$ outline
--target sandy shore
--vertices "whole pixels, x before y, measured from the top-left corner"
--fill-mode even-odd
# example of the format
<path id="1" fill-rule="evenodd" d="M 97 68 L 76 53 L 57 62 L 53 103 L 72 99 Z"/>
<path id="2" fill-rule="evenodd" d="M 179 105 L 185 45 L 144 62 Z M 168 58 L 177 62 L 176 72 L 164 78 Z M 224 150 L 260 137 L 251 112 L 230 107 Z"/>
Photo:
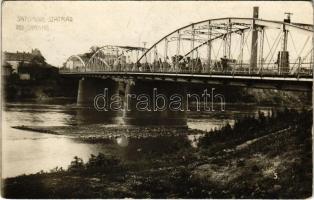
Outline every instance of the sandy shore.
<path id="1" fill-rule="evenodd" d="M 93 140 L 98 139 L 111 139 L 123 136 L 126 136 L 130 138 L 143 138 L 150 137 L 171 136 L 192 135 L 205 133 L 200 130 L 190 129 L 183 127 L 149 127 L 127 126 L 117 126 L 98 124 L 91 125 L 67 126 L 24 126 L 26 125 L 18 126 L 11 127 L 22 130 L 31 131 L 48 134 L 63 135 L 79 139 L 89 140 L 89 139 Z"/>

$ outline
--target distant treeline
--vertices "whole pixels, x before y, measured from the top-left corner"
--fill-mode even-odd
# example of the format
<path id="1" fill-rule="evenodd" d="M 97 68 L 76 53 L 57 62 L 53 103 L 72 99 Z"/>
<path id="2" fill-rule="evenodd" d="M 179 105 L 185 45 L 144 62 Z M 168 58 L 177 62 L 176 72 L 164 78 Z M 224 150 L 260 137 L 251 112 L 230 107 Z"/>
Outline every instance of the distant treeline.
<path id="1" fill-rule="evenodd" d="M 12 74 L 9 78 L 5 80 L 3 85 L 4 89 L 4 96 L 7 101 L 17 101 L 25 99 L 36 99 L 50 97 L 67 97 L 76 98 L 77 94 L 78 80 L 76 79 L 66 79 L 61 77 L 57 74 L 48 77 L 35 80 L 20 80 L 17 74 Z"/>

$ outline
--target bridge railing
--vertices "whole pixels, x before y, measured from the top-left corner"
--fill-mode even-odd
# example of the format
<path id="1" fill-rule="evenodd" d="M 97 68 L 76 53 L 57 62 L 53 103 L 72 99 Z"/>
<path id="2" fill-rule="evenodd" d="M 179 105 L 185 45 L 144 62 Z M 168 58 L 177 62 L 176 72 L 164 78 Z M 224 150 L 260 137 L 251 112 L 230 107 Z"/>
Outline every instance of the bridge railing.
<path id="1" fill-rule="evenodd" d="M 235 75 L 240 75 L 263 76 L 273 76 L 302 77 L 306 76 L 308 77 L 313 75 L 313 63 L 309 62 L 305 62 L 301 64 L 296 62 L 294 63 L 289 63 L 289 67 L 281 69 L 276 62 L 268 63 L 258 63 L 257 68 L 251 68 L 248 62 L 241 63 L 237 62 L 231 63 L 226 63 L 216 62 L 210 65 L 203 63 L 181 63 L 175 64 L 164 62 L 157 62 L 152 64 L 148 63 L 133 63 L 122 65 L 117 65 L 105 68 L 97 67 L 92 68 L 82 67 L 62 68 L 59 72 L 70 73 L 82 73 L 97 72 L 101 73 L 106 72 L 135 72 L 139 73 L 143 72 L 148 73 L 170 73 L 193 74 L 212 74 Z"/>

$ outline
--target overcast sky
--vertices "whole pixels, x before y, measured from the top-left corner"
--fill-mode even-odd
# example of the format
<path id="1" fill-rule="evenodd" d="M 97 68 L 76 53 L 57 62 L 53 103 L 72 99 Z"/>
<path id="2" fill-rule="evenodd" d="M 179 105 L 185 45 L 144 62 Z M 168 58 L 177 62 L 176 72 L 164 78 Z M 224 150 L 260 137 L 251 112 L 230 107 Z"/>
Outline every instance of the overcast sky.
<path id="1" fill-rule="evenodd" d="M 48 63 L 59 66 L 70 56 L 88 51 L 90 47 L 95 45 L 102 46 L 107 44 L 118 45 L 125 45 L 142 46 L 144 41 L 147 42 L 147 46 L 151 45 L 165 35 L 174 30 L 190 23 L 212 18 L 229 17 L 252 17 L 252 10 L 253 6 L 259 6 L 259 14 L 261 19 L 277 20 L 281 21 L 285 17 L 284 12 L 293 12 L 292 21 L 313 24 L 313 19 L 312 6 L 311 2 L 250 2 L 246 1 L 236 2 L 203 1 L 185 2 L 143 2 L 135 1 L 131 2 L 95 1 L 87 2 L 89 1 L 78 2 L 74 1 L 64 2 L 52 1 L 46 2 L 42 1 L 30 2 L 5 1 L 2 7 L 2 49 L 8 51 L 31 51 L 32 48 L 38 48 L 46 58 Z M 49 22 L 50 17 L 64 17 L 73 18 L 72 22 L 62 21 Z M 27 21 L 21 21 L 22 17 Z"/>

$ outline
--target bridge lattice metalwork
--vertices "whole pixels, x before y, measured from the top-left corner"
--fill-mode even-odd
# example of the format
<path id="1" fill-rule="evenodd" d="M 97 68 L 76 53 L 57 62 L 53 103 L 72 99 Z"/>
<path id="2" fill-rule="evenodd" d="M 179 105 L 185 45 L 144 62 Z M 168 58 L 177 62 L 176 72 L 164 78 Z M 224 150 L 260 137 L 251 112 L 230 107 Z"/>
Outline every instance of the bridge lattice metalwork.
<path id="1" fill-rule="evenodd" d="M 104 46 L 87 55 L 77 55 L 69 57 L 62 72 L 82 73 L 87 72 L 128 72 L 198 74 L 251 75 L 262 76 L 267 75 L 278 76 L 301 77 L 309 77 L 313 75 L 313 63 L 314 59 L 313 44 L 313 34 L 314 30 L 313 25 L 290 22 L 290 18 L 283 21 L 279 21 L 265 20 L 257 18 L 221 18 L 206 20 L 190 24 L 173 31 L 163 37 L 149 48 L 122 46 Z"/>
<path id="2" fill-rule="evenodd" d="M 129 70 L 133 70 L 134 65 L 146 49 L 141 47 L 123 46 L 106 45 L 102 47 L 96 47 L 92 48 L 90 52 L 83 54 L 70 56 L 65 63 L 65 65 L 61 71 L 66 72 L 86 72 L 109 71 L 116 71 Z"/>

